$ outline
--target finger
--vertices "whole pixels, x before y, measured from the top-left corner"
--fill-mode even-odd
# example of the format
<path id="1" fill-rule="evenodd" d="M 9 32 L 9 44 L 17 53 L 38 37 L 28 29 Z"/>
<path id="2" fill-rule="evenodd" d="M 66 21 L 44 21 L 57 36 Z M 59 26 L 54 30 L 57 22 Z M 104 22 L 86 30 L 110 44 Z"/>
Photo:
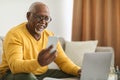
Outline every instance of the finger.
<path id="1" fill-rule="evenodd" d="M 55 60 L 57 56 L 56 57 L 56 52 L 51 58 L 52 62 L 53 61 Z"/>
<path id="2" fill-rule="evenodd" d="M 81 74 L 81 69 L 79 69 L 78 71 L 78 75 L 80 78 Z"/>
<path id="3" fill-rule="evenodd" d="M 44 48 L 43 50 L 39 52 L 38 57 L 38 61 L 40 61 L 40 57 L 44 55 L 45 51 Z"/>
<path id="4" fill-rule="evenodd" d="M 55 60 L 56 56 L 57 58 L 56 53 L 56 52 L 55 52 L 51 54 L 50 55 L 47 61 L 49 63 L 50 63 Z"/>
<path id="5" fill-rule="evenodd" d="M 43 59 L 47 59 L 48 58 L 50 54 L 47 54 L 45 49 L 43 49 L 38 55 L 38 60 Z"/>
<path id="6" fill-rule="evenodd" d="M 44 55 L 45 51 L 45 49 L 43 49 L 43 50 L 39 52 L 39 56 L 40 56 Z"/>
<path id="7" fill-rule="evenodd" d="M 56 50 L 54 50 L 54 51 L 49 54 L 52 54 L 56 53 Z"/>
<path id="8" fill-rule="evenodd" d="M 45 59 L 46 57 L 46 61 L 49 65 L 50 62 L 55 61 L 53 60 L 57 57 L 56 50 L 52 53 L 48 54 L 46 54 Z"/>
<path id="9" fill-rule="evenodd" d="M 51 44 L 48 48 L 46 48 L 42 53 L 41 51 L 42 55 L 41 53 L 42 56 L 47 56 L 48 55 L 49 56 L 51 54 L 48 54 L 53 47 Z"/>
<path id="10" fill-rule="evenodd" d="M 56 56 L 53 56 L 47 60 L 47 64 L 45 65 L 47 65 L 51 63 L 55 60 Z"/>
<path id="11" fill-rule="evenodd" d="M 45 64 L 43 65 L 48 65 L 49 64 L 55 60 L 56 56 L 52 55 L 54 56 L 52 56 L 47 59 L 46 60 Z"/>
<path id="12" fill-rule="evenodd" d="M 47 49 L 47 50 L 51 50 L 53 47 L 53 45 L 50 45 Z"/>
<path id="13" fill-rule="evenodd" d="M 53 53 L 53 54 L 49 54 L 49 56 L 47 58 L 46 55 L 45 56 L 42 56 L 43 59 L 42 59 L 41 65 L 44 66 L 49 64 L 55 60 L 56 57 L 56 53 Z M 43 57 L 44 57 L 44 58 Z"/>

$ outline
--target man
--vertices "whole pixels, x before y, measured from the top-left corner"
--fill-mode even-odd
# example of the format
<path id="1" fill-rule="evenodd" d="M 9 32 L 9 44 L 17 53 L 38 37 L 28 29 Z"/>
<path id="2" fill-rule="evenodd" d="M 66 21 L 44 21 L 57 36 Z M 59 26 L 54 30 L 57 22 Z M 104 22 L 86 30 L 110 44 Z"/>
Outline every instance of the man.
<path id="1" fill-rule="evenodd" d="M 34 2 L 30 7 L 26 17 L 27 17 L 28 22 L 23 23 L 11 29 L 7 34 L 4 41 L 3 48 L 2 64 L 0 64 L 0 73 L 2 76 L 3 80 L 41 80 L 45 77 L 53 77 L 57 78 L 68 77 L 74 77 L 71 75 L 78 76 L 80 73 L 80 67 L 76 66 L 65 54 L 59 42 L 58 42 L 57 46 L 57 50 L 51 53 L 50 52 L 53 47 L 52 44 L 50 47 L 46 48 L 47 43 L 48 39 L 48 36 L 54 36 L 54 34 L 46 29 L 48 25 L 48 23 L 53 19 L 51 19 L 48 7 L 44 4 L 40 2 Z M 53 61 L 58 65 L 61 70 L 48 70 L 48 65 Z"/>

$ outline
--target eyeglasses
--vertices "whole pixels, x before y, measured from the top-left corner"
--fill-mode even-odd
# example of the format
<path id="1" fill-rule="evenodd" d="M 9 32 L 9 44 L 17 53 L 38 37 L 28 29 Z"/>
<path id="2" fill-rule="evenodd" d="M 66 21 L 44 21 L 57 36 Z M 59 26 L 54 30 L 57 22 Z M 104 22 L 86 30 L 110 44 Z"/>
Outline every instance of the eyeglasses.
<path id="1" fill-rule="evenodd" d="M 49 23 L 52 19 L 50 16 L 39 16 L 33 13 L 33 17 L 38 21 L 40 21 L 44 20 Z"/>

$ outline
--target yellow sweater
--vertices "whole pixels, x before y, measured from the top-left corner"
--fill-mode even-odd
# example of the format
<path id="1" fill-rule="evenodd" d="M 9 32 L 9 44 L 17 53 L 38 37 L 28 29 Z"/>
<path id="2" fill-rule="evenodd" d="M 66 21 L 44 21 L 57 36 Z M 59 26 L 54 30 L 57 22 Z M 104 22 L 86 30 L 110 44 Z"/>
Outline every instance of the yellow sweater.
<path id="1" fill-rule="evenodd" d="M 37 60 L 38 53 L 43 49 L 45 49 L 47 44 L 48 38 L 48 36 L 53 36 L 53 33 L 47 30 L 44 30 L 41 35 L 42 35 L 40 40 L 38 41 L 33 38 L 27 30 L 26 27 L 26 23 L 23 23 L 11 29 L 7 34 L 4 41 L 3 45 L 3 49 L 2 64 L 0 64 L 0 72 L 3 74 L 6 70 L 10 69 L 13 74 L 18 73 L 24 72 L 27 73 L 32 73 L 36 75 L 39 75 L 44 73 L 48 70 L 48 66 L 44 66 L 44 67 L 39 64 Z M 57 47 L 58 55 L 56 59 L 55 58 L 55 62 L 60 68 L 60 69 L 69 74 L 77 75 L 77 71 L 81 68 L 77 66 L 65 55 L 65 54 L 59 42 L 58 41 Z"/>

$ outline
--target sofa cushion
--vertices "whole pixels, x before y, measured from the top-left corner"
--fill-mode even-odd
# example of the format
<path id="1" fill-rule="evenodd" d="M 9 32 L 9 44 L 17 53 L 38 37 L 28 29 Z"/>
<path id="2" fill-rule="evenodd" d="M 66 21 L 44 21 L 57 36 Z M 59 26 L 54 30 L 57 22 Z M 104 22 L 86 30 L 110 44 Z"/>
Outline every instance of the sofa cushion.
<path id="1" fill-rule="evenodd" d="M 3 43 L 3 37 L 0 37 L 0 64 L 2 60 L 2 51 L 3 53 L 2 48 L 2 43 L 3 45 L 2 41 Z"/>
<path id="2" fill-rule="evenodd" d="M 96 40 L 94 41 L 78 41 L 70 42 L 66 42 L 65 51 L 66 55 L 76 64 L 79 66 L 83 65 L 82 64 L 83 57 L 85 52 L 95 52 L 95 50 L 97 46 L 98 41 Z"/>

